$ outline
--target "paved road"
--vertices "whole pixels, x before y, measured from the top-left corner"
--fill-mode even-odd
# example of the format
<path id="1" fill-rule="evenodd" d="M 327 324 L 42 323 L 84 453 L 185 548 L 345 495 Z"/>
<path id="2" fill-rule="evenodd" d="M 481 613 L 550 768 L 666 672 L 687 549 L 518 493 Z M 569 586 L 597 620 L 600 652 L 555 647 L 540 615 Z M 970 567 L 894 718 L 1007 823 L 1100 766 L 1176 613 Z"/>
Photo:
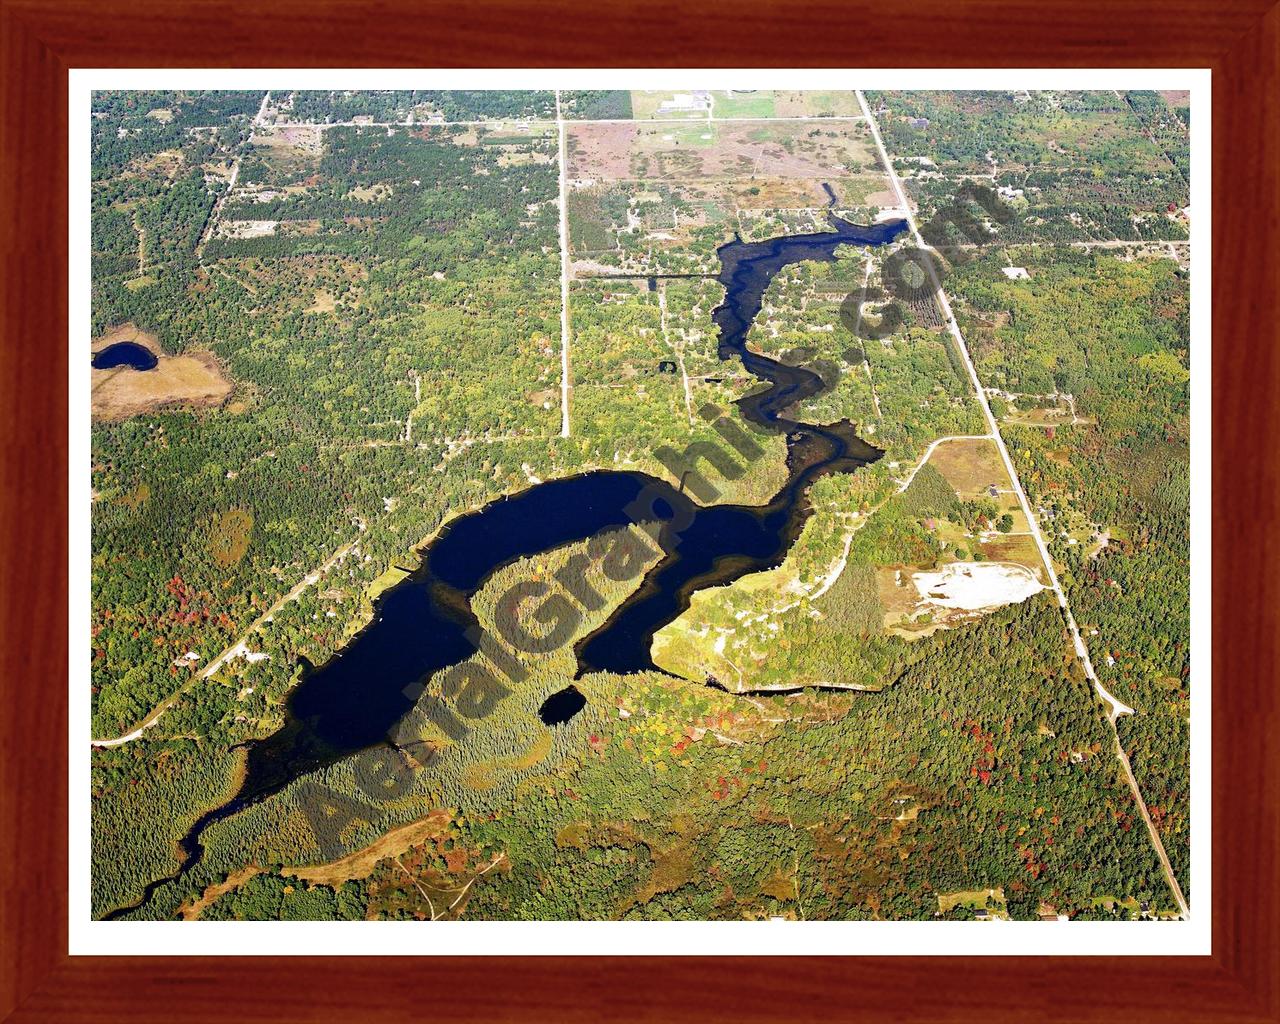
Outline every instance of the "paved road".
<path id="1" fill-rule="evenodd" d="M 999 451 L 1046 568 L 1051 585 L 1068 624 L 1075 650 L 1087 676 L 1110 709 L 1107 717 L 1116 739 L 1116 749 L 1123 766 L 1135 801 L 1146 823 L 1152 844 L 1162 865 L 1170 889 L 1184 918 L 1189 917 L 1189 910 L 1158 833 L 1154 826 L 1115 729 L 1116 717 L 1134 712 L 1105 689 L 1097 676 L 1064 591 L 1058 579 L 1044 539 L 1002 437 L 949 301 L 934 266 L 930 263 L 928 270 L 935 294 L 943 312 L 947 327 L 963 360 L 992 437 Z M 856 93 L 877 149 L 903 213 L 909 224 L 916 246 L 921 249 L 930 249 L 921 236 L 917 221 L 884 145 L 876 119 L 871 113 L 862 91 Z"/>

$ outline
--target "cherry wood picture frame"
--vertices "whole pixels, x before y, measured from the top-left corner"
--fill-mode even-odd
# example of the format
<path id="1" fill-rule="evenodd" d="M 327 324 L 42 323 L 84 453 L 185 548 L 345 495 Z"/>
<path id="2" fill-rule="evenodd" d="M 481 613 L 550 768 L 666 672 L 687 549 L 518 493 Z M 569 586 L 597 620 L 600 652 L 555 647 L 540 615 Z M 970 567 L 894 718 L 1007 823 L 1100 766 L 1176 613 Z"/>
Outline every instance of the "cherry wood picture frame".
<path id="1" fill-rule="evenodd" d="M 1280 184 L 1280 7 L 1271 0 L 1149 0 L 1120 4 L 1106 0 L 898 0 L 892 3 L 742 0 L 730 6 L 651 0 L 499 0 L 479 3 L 197 0 L 0 0 L 3 90 L 0 144 L 0 308 L 5 329 L 0 354 L 0 688 L 0 1021 L 402 1021 L 407 1019 L 593 1021 L 607 1020 L 1182 1021 L 1280 1021 L 1280 901 L 1276 887 L 1280 758 L 1267 745 L 1278 734 L 1277 429 L 1280 425 L 1276 238 Z M 1213 73 L 1213 527 L 1213 952 L 1205 957 L 846 957 L 758 959 L 713 958 L 71 957 L 67 951 L 67 601 L 68 69 L 76 67 L 397 67 L 1209 67 Z"/>

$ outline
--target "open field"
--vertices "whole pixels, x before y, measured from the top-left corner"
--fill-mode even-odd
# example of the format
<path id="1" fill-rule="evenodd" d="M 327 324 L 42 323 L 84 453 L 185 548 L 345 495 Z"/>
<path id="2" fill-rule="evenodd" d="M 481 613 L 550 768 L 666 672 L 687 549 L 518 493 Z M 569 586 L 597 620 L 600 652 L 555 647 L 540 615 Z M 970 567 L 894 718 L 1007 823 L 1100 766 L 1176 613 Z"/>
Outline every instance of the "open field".
<path id="1" fill-rule="evenodd" d="M 1034 540 L 1031 536 L 1022 534 L 1003 534 L 996 532 L 986 533 L 976 547 L 989 562 L 1013 563 L 1027 568 L 1034 572 L 1040 580 L 1044 581 L 1043 564 Z"/>
<path id="2" fill-rule="evenodd" d="M 641 123 L 577 123 L 569 125 L 569 176 L 574 179 L 591 178 L 666 180 L 748 177 L 814 178 L 828 180 L 876 169 L 876 159 L 865 127 L 859 123 L 835 122 L 829 124 L 762 121 L 758 123 L 695 123 L 688 125 L 648 125 Z"/>
<path id="3" fill-rule="evenodd" d="M 347 880 L 367 878 L 374 870 L 379 861 L 396 856 L 447 830 L 452 815 L 446 810 L 436 810 L 424 818 L 388 832 L 373 843 L 338 860 L 325 864 L 284 869 L 284 873 L 309 883 L 336 886 Z"/>
<path id="4" fill-rule="evenodd" d="M 325 145 L 324 133 L 321 129 L 309 126 L 257 128 L 247 147 L 240 166 L 239 191 L 254 183 L 271 186 L 295 185 L 309 178 L 318 167 Z"/>
<path id="5" fill-rule="evenodd" d="M 963 890 L 938 894 L 939 913 L 944 916 L 957 908 L 964 908 L 971 911 L 985 910 L 992 918 L 1008 919 L 1008 913 L 1004 887 L 990 889 Z"/>
<path id="6" fill-rule="evenodd" d="M 699 90 L 692 88 L 677 91 L 637 90 L 630 93 L 631 113 L 635 120 L 664 119 L 705 119 L 709 114 L 712 119 L 831 117 L 858 117 L 860 112 L 854 91 L 810 91 L 762 89 L 754 90 Z"/>
<path id="7" fill-rule="evenodd" d="M 769 118 L 775 116 L 775 99 L 772 90 L 717 90 L 712 92 L 713 108 L 713 117 L 722 118 Z"/>
<path id="8" fill-rule="evenodd" d="M 820 117 L 825 116 L 860 116 L 861 111 L 857 101 L 856 93 L 852 90 L 832 91 L 816 91 L 774 90 L 774 114 L 779 117 L 810 116 Z"/>
<path id="9" fill-rule="evenodd" d="M 232 391 L 233 385 L 224 376 L 216 358 L 209 352 L 195 352 L 178 356 L 166 355 L 153 335 L 146 334 L 130 323 L 114 328 L 93 342 L 92 351 L 96 352 L 118 342 L 130 341 L 145 347 L 157 355 L 158 364 L 153 370 L 139 371 L 124 367 L 92 371 L 92 416 L 95 421 L 117 421 L 172 405 L 190 408 L 202 408 L 220 405 Z"/>
<path id="10" fill-rule="evenodd" d="M 929 463 L 945 477 L 960 498 L 991 497 L 990 491 L 993 486 L 998 493 L 1010 490 L 1011 484 L 993 441 L 986 439 L 970 439 L 966 438 L 941 442 L 932 454 Z"/>
<path id="11" fill-rule="evenodd" d="M 871 148 L 864 124 L 850 121 L 813 122 L 777 121 L 725 122 L 698 120 L 687 124 L 628 122 L 579 122 L 566 125 L 571 248 L 576 261 L 587 257 L 605 269 L 666 273 L 714 271 L 714 249 L 738 231 L 745 239 L 825 229 L 830 196 L 824 186 L 829 185 L 838 198 L 837 208 L 863 220 L 874 216 L 869 198 L 885 195 L 887 183 Z"/>

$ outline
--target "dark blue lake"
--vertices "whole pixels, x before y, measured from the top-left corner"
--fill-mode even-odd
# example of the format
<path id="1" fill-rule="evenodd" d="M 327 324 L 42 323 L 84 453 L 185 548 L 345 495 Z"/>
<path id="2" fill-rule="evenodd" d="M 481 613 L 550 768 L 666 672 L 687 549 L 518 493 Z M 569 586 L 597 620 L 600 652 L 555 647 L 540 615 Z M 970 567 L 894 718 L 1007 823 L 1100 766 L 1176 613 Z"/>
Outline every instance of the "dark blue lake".
<path id="1" fill-rule="evenodd" d="M 877 246 L 892 242 L 906 227 L 905 220 L 862 226 L 828 215 L 835 230 L 750 243 L 735 240 L 718 249 L 725 300 L 711 315 L 719 330 L 718 354 L 722 360 L 735 359 L 769 386 L 737 402 L 743 418 L 756 432 L 787 435 L 788 479 L 765 506 L 703 505 L 691 498 L 700 482 L 688 473 L 680 488 L 641 473 L 601 471 L 545 482 L 454 520 L 423 550 L 421 567 L 378 599 L 373 621 L 325 665 L 307 671 L 289 697 L 287 722 L 278 732 L 251 745 L 242 789 L 230 802 L 202 816 L 180 843 L 186 855 L 180 874 L 192 868 L 204 851 L 198 840 L 204 828 L 273 793 L 307 773 L 386 740 L 417 699 L 415 685 L 474 654 L 477 621 L 469 602 L 493 573 L 515 561 L 631 524 L 648 525 L 660 560 L 602 626 L 575 646 L 579 676 L 596 670 L 627 674 L 654 668 L 649 652 L 655 632 L 687 610 L 692 594 L 780 564 L 811 513 L 807 495 L 813 481 L 824 474 L 853 471 L 878 459 L 883 452 L 859 438 L 848 421 L 816 426 L 787 418 L 788 410 L 826 387 L 818 373 L 747 351 L 746 336 L 772 277 L 790 263 L 833 260 L 840 245 Z M 547 698 L 544 721 L 566 721 L 586 703 L 573 687 Z M 724 448 L 744 470 L 747 459 L 727 441 Z M 149 885 L 143 903 L 166 878 Z"/>
<path id="2" fill-rule="evenodd" d="M 147 348 L 134 342 L 118 342 L 107 347 L 94 355 L 91 366 L 96 369 L 109 369 L 119 367 L 129 367 L 136 370 L 143 371 L 154 369 L 158 364 L 157 356 Z"/>

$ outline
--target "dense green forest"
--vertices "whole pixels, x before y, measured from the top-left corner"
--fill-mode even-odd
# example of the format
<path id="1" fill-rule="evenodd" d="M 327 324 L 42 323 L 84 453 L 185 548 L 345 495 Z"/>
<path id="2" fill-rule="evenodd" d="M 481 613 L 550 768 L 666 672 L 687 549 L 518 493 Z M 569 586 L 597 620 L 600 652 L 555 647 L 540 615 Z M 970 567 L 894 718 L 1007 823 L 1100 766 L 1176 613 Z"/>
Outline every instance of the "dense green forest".
<path id="1" fill-rule="evenodd" d="M 436 116 L 448 121 L 490 120 L 508 118 L 555 118 L 554 93 L 547 91 L 456 90 L 318 91 L 289 92 L 280 102 L 292 121 L 341 122 L 363 117 L 376 121 L 426 120 Z"/>
<path id="2" fill-rule="evenodd" d="M 578 681 L 590 704 L 566 726 L 538 727 L 531 710 L 565 680 L 567 650 L 530 660 L 531 675 L 462 741 L 452 742 L 424 720 L 423 738 L 442 749 L 429 771 L 400 765 L 397 783 L 381 798 L 371 780 L 401 756 L 384 749 L 365 753 L 209 829 L 204 860 L 180 882 L 166 887 L 140 916 L 168 916 L 248 861 L 287 877 L 299 867 L 358 849 L 384 831 L 444 809 L 456 828 L 411 857 L 429 891 L 453 891 L 500 855 L 502 869 L 486 872 L 469 897 L 467 916 L 548 919 L 639 917 L 704 917 L 932 918 L 940 914 L 938 895 L 978 887 L 1002 888 L 1013 917 L 1034 919 L 1044 904 L 1071 915 L 1095 916 L 1104 901 L 1131 899 L 1166 906 L 1159 869 L 1108 747 L 1107 728 L 1068 646 L 1057 606 L 1043 598 L 939 637 L 929 656 L 895 672 L 881 693 L 763 698 L 744 703 L 704 686 L 662 678 L 590 676 Z M 426 904 L 393 861 L 364 888 L 363 916 L 425 916 Z M 494 600 L 512 580 L 553 571 L 578 549 L 568 548 L 500 572 L 475 602 L 483 623 L 494 622 Z M 283 883 L 267 879 L 242 896 L 223 896 L 217 916 L 275 915 Z M 309 800 L 357 810 L 337 849 L 318 847 Z M 350 916 L 353 908 L 322 888 L 306 901 L 318 918 Z M 613 599 L 623 593 L 596 573 L 591 580 Z M 400 733 L 402 747 L 420 726 Z"/>
<path id="3" fill-rule="evenodd" d="M 1012 255 L 1029 268 L 1031 279 L 1015 282 L 995 278 L 989 258 L 962 268 L 950 281 L 965 304 L 961 315 L 984 378 L 1009 393 L 1071 393 L 1082 424 L 1044 428 L 1010 427 L 1006 437 L 1021 478 L 1038 512 L 1080 625 L 1086 630 L 1096 670 L 1108 689 L 1139 713 L 1121 718 L 1118 728 L 1182 886 L 1189 887 L 1189 400 L 1189 299 L 1185 273 L 1170 259 L 1126 261 L 1103 255 L 1015 250 Z"/>
<path id="4" fill-rule="evenodd" d="M 565 116 L 584 120 L 607 119 L 627 120 L 631 118 L 633 113 L 630 92 L 622 90 L 568 90 L 561 93 Z"/>

